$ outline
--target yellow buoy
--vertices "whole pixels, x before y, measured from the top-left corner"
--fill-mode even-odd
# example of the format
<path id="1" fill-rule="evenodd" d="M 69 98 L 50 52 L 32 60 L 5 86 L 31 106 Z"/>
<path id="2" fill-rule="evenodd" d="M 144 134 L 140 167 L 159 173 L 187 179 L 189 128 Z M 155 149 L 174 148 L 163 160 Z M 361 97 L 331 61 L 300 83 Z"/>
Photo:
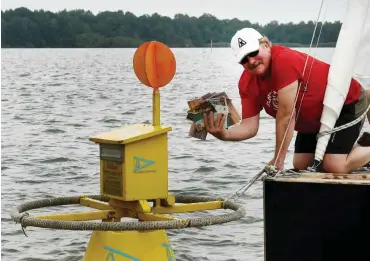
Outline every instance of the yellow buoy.
<path id="1" fill-rule="evenodd" d="M 175 257 L 166 233 L 166 229 L 180 229 L 221 224 L 239 219 L 245 215 L 244 209 L 235 203 L 218 198 L 176 195 L 168 193 L 168 133 L 173 128 L 160 125 L 160 102 L 159 89 L 169 83 L 175 75 L 176 63 L 172 51 L 163 43 L 152 41 L 140 46 L 135 53 L 133 63 L 135 74 L 142 83 L 149 87 L 153 88 L 153 125 L 137 124 L 125 126 L 111 131 L 90 137 L 91 141 L 99 144 L 100 174 L 100 195 L 64 197 L 32 201 L 22 204 L 14 209 L 11 214 L 12 219 L 21 224 L 22 228 L 32 226 L 55 229 L 76 230 L 92 230 L 92 232 L 83 261 L 94 261 L 98 260 L 113 261 L 125 261 L 129 260 L 140 261 L 174 261 Z M 75 204 L 97 209 L 95 211 L 76 213 L 57 214 L 33 217 L 26 212 L 36 208 Z M 217 216 L 208 216 L 184 219 L 176 218 L 168 214 L 210 210 L 231 209 L 233 212 Z M 90 222 L 93 220 L 101 220 L 98 222 Z"/>

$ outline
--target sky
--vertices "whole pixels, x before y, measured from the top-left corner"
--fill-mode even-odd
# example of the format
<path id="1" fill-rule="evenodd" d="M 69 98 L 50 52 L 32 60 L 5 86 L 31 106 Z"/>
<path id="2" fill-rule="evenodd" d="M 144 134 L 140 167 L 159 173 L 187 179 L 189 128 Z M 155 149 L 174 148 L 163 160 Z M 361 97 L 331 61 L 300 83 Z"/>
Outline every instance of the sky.
<path id="1" fill-rule="evenodd" d="M 290 22 L 297 23 L 301 21 L 305 22 L 311 20 L 316 21 L 319 13 L 322 0 L 221 0 L 187 0 L 183 1 L 169 0 L 106 0 L 102 1 L 82 0 L 65 0 L 61 1 L 41 0 L 1 0 L 2 10 L 13 9 L 19 7 L 26 7 L 32 10 L 39 9 L 48 10 L 54 12 L 65 9 L 67 10 L 78 9 L 89 10 L 96 14 L 100 11 L 116 11 L 118 10 L 129 11 L 138 16 L 145 14 L 152 14 L 156 12 L 161 15 L 168 16 L 172 18 L 175 14 L 180 13 L 198 17 L 204 13 L 208 13 L 213 15 L 220 19 L 228 19 L 237 18 L 241 20 L 248 20 L 253 23 L 258 23 L 263 25 L 273 20 L 277 20 L 281 23 L 286 23 Z M 348 0 L 325 0 L 319 21 L 328 21 L 343 20 L 346 10 L 346 5 Z"/>

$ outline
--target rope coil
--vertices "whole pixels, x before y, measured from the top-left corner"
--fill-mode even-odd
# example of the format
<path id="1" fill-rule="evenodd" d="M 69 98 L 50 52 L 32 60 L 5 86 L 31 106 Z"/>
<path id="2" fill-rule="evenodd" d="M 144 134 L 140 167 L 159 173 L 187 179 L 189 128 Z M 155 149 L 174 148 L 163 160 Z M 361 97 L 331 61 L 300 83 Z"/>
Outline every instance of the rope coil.
<path id="1" fill-rule="evenodd" d="M 229 209 L 235 212 L 216 216 L 210 215 L 198 218 L 183 219 L 181 220 L 162 221 L 108 222 L 74 221 L 65 221 L 35 218 L 24 212 L 26 211 L 46 207 L 79 204 L 81 198 L 85 197 L 106 202 L 109 200 L 107 197 L 99 195 L 87 195 L 85 196 L 61 197 L 57 198 L 36 200 L 24 203 L 14 208 L 10 214 L 13 221 L 21 224 L 22 228 L 30 226 L 53 229 L 72 230 L 77 230 L 84 231 L 88 230 L 111 231 L 134 231 L 172 229 L 178 229 L 185 228 L 206 226 L 225 223 L 239 219 L 245 216 L 246 212 L 242 206 L 230 201 L 222 203 L 223 209 Z M 193 196 L 175 195 L 176 203 L 193 203 L 215 201 L 222 201 L 223 199 L 218 198 Z"/>

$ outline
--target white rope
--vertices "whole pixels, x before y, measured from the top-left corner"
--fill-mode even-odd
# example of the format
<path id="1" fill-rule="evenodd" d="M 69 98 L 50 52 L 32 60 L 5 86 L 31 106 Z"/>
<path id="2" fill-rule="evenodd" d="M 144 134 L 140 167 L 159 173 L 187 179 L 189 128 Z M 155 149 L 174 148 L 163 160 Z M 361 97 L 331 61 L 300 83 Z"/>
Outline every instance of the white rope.
<path id="1" fill-rule="evenodd" d="M 302 104 L 305 94 L 307 90 L 308 83 L 310 79 L 311 74 L 315 60 L 313 58 L 311 65 L 307 81 L 304 87 L 304 89 L 298 110 L 297 114 L 296 115 L 296 122 L 298 119 L 299 115 Z M 324 23 L 321 23 L 320 31 L 318 37 L 315 48 L 317 48 L 319 43 L 323 26 Z M 324 14 L 324 18 L 327 10 L 327 8 L 326 7 Z M 300 92 L 297 92 L 297 96 L 299 93 Z M 303 70 L 303 74 L 304 76 L 304 72 Z M 308 59 L 307 57 L 306 62 Z"/>
<path id="2" fill-rule="evenodd" d="M 347 128 L 352 126 L 356 124 L 362 120 L 367 114 L 370 108 L 370 103 L 367 108 L 361 116 L 360 116 L 354 120 L 348 123 L 337 127 L 333 129 L 328 131 L 324 131 L 320 133 L 317 134 L 317 139 L 321 137 L 322 136 L 331 134 Z"/>
<path id="3" fill-rule="evenodd" d="M 304 75 L 306 69 L 312 46 L 318 23 L 321 13 L 324 1 L 325 0 L 322 0 L 318 16 L 316 22 L 310 45 L 309 49 L 305 63 L 302 75 Z M 282 150 L 282 147 L 286 138 L 287 134 L 293 118 L 294 113 L 292 112 L 290 116 L 289 122 L 284 134 L 283 139 L 282 141 L 275 160 L 274 165 L 275 166 Z M 295 97 L 293 109 L 296 106 L 299 94 L 300 93 L 301 83 L 300 83 Z M 302 102 L 303 98 L 303 96 L 301 100 Z"/>
<path id="4" fill-rule="evenodd" d="M 273 166 L 268 165 L 262 170 L 258 173 L 249 181 L 238 189 L 238 190 L 226 199 L 225 203 L 235 197 L 234 202 L 242 195 L 243 195 L 245 191 L 251 187 L 264 173 L 271 177 L 276 177 L 281 172 L 275 169 L 277 159 L 278 159 L 282 149 L 282 146 L 286 138 L 287 132 L 291 123 L 293 117 L 293 113 L 292 113 L 289 120 L 288 126 L 285 132 L 282 143 L 279 150 L 275 161 Z M 311 50 L 318 23 L 323 5 L 324 1 L 325 0 L 322 0 L 318 17 L 315 26 L 310 45 L 303 71 L 303 75 L 304 75 L 307 65 Z M 301 85 L 301 83 L 300 83 L 296 94 L 294 104 L 294 109 L 295 107 L 298 99 L 298 95 L 300 91 Z M 316 45 L 317 48 L 319 40 L 321 34 L 322 26 L 321 27 L 318 39 Z M 312 67 L 312 63 L 311 66 L 308 79 L 309 79 L 311 73 Z M 301 106 L 303 98 L 303 95 L 302 97 L 301 104 L 299 105 Z"/>
<path id="5" fill-rule="evenodd" d="M 242 195 L 243 195 L 245 191 L 255 183 L 258 179 L 260 177 L 265 173 L 265 168 L 258 173 L 248 182 L 239 188 L 237 191 L 227 198 L 226 199 L 224 202 L 226 202 L 234 198 L 234 202 Z"/>

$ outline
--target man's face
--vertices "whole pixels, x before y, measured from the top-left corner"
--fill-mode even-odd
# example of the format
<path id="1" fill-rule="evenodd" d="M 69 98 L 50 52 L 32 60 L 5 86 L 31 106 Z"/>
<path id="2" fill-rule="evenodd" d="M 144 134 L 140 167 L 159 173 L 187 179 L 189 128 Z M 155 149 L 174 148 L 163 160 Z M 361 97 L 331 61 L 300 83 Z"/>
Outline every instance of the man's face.
<path id="1" fill-rule="evenodd" d="M 269 46 L 265 44 L 260 44 L 260 48 L 256 51 L 249 54 L 242 59 L 241 63 L 245 70 L 249 72 L 250 74 L 259 76 L 265 74 L 270 64 L 271 50 Z"/>

